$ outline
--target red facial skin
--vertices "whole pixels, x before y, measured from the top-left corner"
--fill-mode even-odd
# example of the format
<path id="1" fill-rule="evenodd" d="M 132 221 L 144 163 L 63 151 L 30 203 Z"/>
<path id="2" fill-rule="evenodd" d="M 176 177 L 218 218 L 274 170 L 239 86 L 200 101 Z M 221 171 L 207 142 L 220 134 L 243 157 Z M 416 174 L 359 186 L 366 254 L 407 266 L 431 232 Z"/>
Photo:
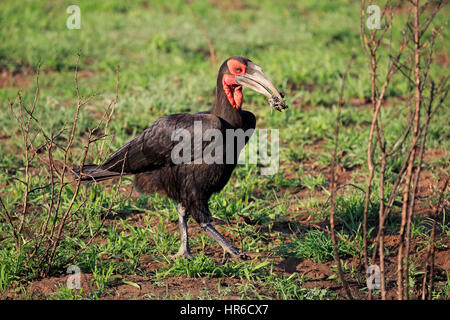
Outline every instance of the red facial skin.
<path id="1" fill-rule="evenodd" d="M 236 76 L 241 75 L 246 73 L 246 66 L 239 61 L 232 59 L 227 61 L 228 70 L 230 71 L 230 74 L 224 74 L 222 81 L 223 87 L 228 100 L 232 106 L 232 107 L 236 109 L 240 109 L 243 101 L 242 86 L 236 83 Z"/>

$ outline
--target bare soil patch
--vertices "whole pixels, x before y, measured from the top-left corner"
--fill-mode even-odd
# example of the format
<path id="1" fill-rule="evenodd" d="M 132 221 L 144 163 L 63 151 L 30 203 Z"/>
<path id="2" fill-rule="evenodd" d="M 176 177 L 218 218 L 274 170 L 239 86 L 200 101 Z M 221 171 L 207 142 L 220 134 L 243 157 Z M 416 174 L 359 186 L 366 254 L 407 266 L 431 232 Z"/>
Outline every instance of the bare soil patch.
<path id="1" fill-rule="evenodd" d="M 21 71 L 12 71 L 6 68 L 0 68 L 0 88 L 13 87 L 18 87 L 26 90 L 29 86 L 30 82 L 32 82 L 34 73 L 31 68 L 26 68 Z"/>

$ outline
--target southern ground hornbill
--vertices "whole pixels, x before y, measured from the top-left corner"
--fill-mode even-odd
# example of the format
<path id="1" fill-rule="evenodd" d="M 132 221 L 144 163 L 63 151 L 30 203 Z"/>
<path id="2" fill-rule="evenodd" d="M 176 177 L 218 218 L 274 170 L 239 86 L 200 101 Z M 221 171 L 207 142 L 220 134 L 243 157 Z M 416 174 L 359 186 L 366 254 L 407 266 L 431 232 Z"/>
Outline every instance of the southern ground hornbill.
<path id="1" fill-rule="evenodd" d="M 222 64 L 219 71 L 215 95 L 215 101 L 211 110 L 192 114 L 175 114 L 162 117 L 111 155 L 102 165 L 84 165 L 81 169 L 73 169 L 74 173 L 84 181 L 98 181 L 121 175 L 135 175 L 134 184 L 140 192 L 151 193 L 157 192 L 167 196 L 178 203 L 179 226 L 181 237 L 181 245 L 177 255 L 184 258 L 191 256 L 188 240 L 187 218 L 190 214 L 209 235 L 217 241 L 224 250 L 224 254 L 229 254 L 233 257 L 246 258 L 246 255 L 241 253 L 222 236 L 210 223 L 211 217 L 207 202 L 213 193 L 218 192 L 226 185 L 236 165 L 239 154 L 255 127 L 256 119 L 252 113 L 241 109 L 243 100 L 242 85 L 267 96 L 271 106 L 280 111 L 287 107 L 282 96 L 264 74 L 261 68 L 245 57 L 231 57 Z M 194 148 L 183 149 L 178 154 L 184 161 L 176 159 L 174 151 L 179 141 L 173 137 L 175 132 L 184 132 L 188 136 L 183 146 L 191 146 L 194 141 Z M 230 137 L 225 133 L 230 130 L 246 133 L 243 145 L 236 144 L 237 136 Z M 204 153 L 213 143 L 215 147 L 213 152 L 215 161 L 207 161 L 203 157 Z M 214 133 L 207 142 L 204 137 L 207 132 Z"/>

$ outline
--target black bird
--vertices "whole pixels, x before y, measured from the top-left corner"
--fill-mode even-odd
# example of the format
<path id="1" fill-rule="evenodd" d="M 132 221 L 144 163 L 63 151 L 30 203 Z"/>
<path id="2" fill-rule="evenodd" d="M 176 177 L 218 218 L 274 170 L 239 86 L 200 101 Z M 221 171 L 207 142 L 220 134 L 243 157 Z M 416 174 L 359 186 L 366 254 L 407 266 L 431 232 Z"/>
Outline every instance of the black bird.
<path id="1" fill-rule="evenodd" d="M 174 114 L 162 117 L 156 121 L 139 135 L 132 139 L 114 153 L 102 165 L 86 165 L 73 171 L 79 178 L 80 172 L 82 181 L 98 181 L 121 175 L 135 175 L 134 184 L 140 192 L 164 194 L 178 203 L 179 226 L 181 237 L 181 246 L 177 255 L 185 258 L 191 256 L 188 240 L 187 219 L 190 214 L 202 228 L 222 246 L 224 253 L 236 257 L 245 258 L 246 254 L 242 254 L 221 235 L 211 224 L 211 215 L 207 203 L 213 193 L 221 191 L 228 181 L 236 165 L 239 154 L 255 128 L 256 118 L 252 113 L 241 109 L 243 100 L 242 85 L 250 88 L 268 97 L 271 106 L 280 111 L 287 107 L 282 96 L 264 74 L 261 68 L 246 58 L 235 56 L 226 60 L 219 69 L 215 94 L 215 101 L 211 110 L 192 114 Z M 210 162 L 204 155 L 210 150 Z M 227 132 L 239 132 L 242 134 L 227 135 Z"/>

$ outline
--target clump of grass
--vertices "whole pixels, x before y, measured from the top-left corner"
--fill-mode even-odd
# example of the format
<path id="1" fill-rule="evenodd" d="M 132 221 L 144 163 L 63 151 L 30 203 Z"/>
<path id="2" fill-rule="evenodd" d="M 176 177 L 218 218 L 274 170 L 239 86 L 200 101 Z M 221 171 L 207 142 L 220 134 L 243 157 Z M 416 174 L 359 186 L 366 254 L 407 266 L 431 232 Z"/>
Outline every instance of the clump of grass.
<path id="1" fill-rule="evenodd" d="M 218 264 L 216 260 L 210 257 L 205 256 L 203 252 L 199 256 L 188 259 L 182 259 L 178 258 L 166 269 L 158 272 L 157 276 L 160 277 L 177 276 L 200 277 L 206 277 L 210 278 L 217 277 L 222 277 L 245 278 L 249 280 L 253 279 L 256 276 L 262 276 L 268 272 L 266 267 L 269 263 L 267 260 L 259 263 L 256 261 L 252 261 L 248 262 L 244 261 L 239 262 L 234 260 L 228 260 L 222 264 Z"/>
<path id="2" fill-rule="evenodd" d="M 317 174 L 319 175 L 315 176 L 308 175 L 302 178 L 302 185 L 312 191 L 315 190 L 319 190 L 323 187 L 328 183 L 328 181 L 325 176 L 321 173 Z"/>
<path id="3" fill-rule="evenodd" d="M 333 248 L 333 244 L 329 235 L 325 231 L 314 229 L 310 229 L 301 235 L 293 234 L 290 239 L 290 242 L 280 245 L 277 249 L 283 256 L 292 256 L 297 258 L 308 259 L 318 263 L 323 263 L 334 259 Z M 350 256 L 358 256 L 359 252 L 352 246 L 348 243 L 340 240 L 339 245 L 339 254 L 341 257 Z M 339 235 L 349 240 L 348 236 L 344 234 Z"/>
<path id="4" fill-rule="evenodd" d="M 166 224 L 163 218 L 161 217 L 158 225 L 156 231 L 151 233 L 151 239 L 153 248 L 156 253 L 163 255 L 171 254 L 175 253 L 179 246 L 179 241 L 177 233 L 172 234 L 168 232 L 166 228 Z"/>
<path id="5" fill-rule="evenodd" d="M 435 300 L 448 300 L 448 298 L 450 295 L 450 278 L 449 271 L 446 271 L 446 281 L 439 287 L 441 288 L 435 288 L 432 293 L 432 299 Z"/>
<path id="6" fill-rule="evenodd" d="M 60 300 L 82 300 L 87 299 L 87 297 L 83 297 L 83 290 L 82 288 L 78 289 L 71 289 L 64 285 L 62 285 L 54 292 L 49 295 L 48 296 L 49 299 Z"/>
<path id="7" fill-rule="evenodd" d="M 245 286 L 240 288 L 241 291 L 245 289 L 254 293 L 258 298 L 262 298 L 265 295 L 275 295 L 277 298 L 285 300 L 293 299 L 298 300 L 321 300 L 337 298 L 337 294 L 331 292 L 326 289 L 314 288 L 304 288 L 304 278 L 297 273 L 294 273 L 288 276 L 281 274 L 271 273 L 263 279 L 259 279 L 250 283 L 246 283 Z"/>
<path id="8" fill-rule="evenodd" d="M 109 265 L 98 266 L 100 267 L 95 266 L 93 272 L 93 280 L 96 286 L 96 290 L 93 295 L 97 298 L 103 295 L 108 287 L 112 279 L 112 278 L 115 268 L 114 264 L 107 264 Z"/>

